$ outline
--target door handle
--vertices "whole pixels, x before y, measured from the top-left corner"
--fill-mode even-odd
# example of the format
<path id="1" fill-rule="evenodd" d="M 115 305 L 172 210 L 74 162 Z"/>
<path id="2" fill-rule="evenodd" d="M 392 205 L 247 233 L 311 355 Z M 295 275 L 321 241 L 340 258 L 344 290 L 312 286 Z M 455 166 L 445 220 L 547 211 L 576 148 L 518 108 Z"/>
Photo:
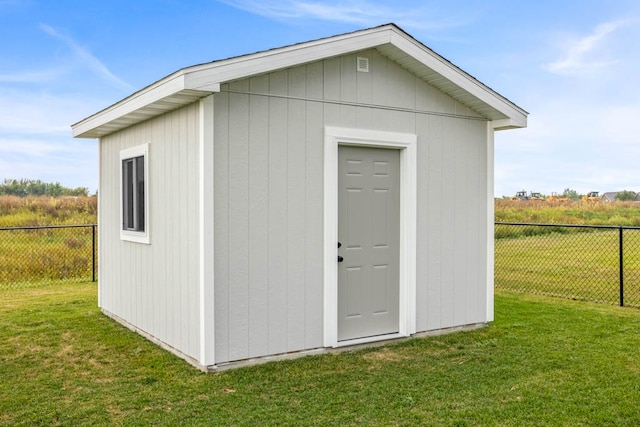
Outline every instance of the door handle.
<path id="1" fill-rule="evenodd" d="M 338 263 L 339 263 L 343 262 L 344 258 L 342 256 L 338 256 L 337 259 Z"/>
<path id="2" fill-rule="evenodd" d="M 338 242 L 337 245 L 338 248 L 341 248 L 342 245 L 341 242 Z"/>

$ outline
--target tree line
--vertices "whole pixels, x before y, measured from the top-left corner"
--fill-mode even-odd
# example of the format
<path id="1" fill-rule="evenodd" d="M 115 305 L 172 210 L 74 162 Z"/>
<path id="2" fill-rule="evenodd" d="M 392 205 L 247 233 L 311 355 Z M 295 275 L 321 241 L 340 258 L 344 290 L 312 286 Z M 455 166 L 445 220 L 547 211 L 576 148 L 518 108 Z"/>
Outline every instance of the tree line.
<path id="1" fill-rule="evenodd" d="M 52 183 L 47 183 L 40 180 L 22 179 L 5 179 L 0 185 L 0 195 L 11 195 L 20 197 L 33 196 L 48 196 L 52 197 L 69 196 L 83 196 L 88 197 L 89 191 L 87 187 L 70 188 L 63 186 L 58 182 Z"/>

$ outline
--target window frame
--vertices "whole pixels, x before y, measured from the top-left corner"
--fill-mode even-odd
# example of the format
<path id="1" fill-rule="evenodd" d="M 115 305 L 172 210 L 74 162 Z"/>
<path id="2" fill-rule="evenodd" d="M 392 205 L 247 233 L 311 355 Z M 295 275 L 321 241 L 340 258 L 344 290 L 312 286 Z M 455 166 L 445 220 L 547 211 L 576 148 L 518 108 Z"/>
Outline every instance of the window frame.
<path id="1" fill-rule="evenodd" d="M 119 204 L 120 218 L 120 222 L 119 227 L 121 240 L 146 244 L 150 244 L 149 199 L 149 143 L 121 150 L 120 153 L 119 171 L 120 181 L 120 200 Z M 127 183 L 125 179 L 125 162 L 129 162 L 142 157 L 143 173 L 143 189 L 144 195 L 142 199 L 143 219 L 143 230 L 136 230 L 135 227 L 131 228 L 125 228 L 125 186 Z M 132 213 L 134 219 L 140 216 L 139 212 L 140 206 L 134 204 L 141 199 L 135 197 L 136 185 L 130 186 L 134 194 L 130 197 L 134 202 Z M 137 162 L 132 161 L 132 174 L 136 176 Z"/>

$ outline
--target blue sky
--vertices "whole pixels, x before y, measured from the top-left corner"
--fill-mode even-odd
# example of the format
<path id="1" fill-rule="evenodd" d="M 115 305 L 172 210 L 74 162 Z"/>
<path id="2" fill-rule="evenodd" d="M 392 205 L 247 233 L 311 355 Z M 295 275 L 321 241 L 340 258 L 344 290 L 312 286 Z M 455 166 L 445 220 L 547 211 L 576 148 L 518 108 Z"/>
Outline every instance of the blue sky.
<path id="1" fill-rule="evenodd" d="M 521 189 L 547 193 L 572 188 L 579 192 L 629 190 L 640 191 L 638 172 L 640 143 L 640 2 L 633 0 L 553 0 L 522 1 L 513 0 L 327 1 L 305 0 L 116 0 L 97 2 L 72 0 L 0 0 L 0 178 L 25 178 L 57 181 L 66 186 L 97 189 L 97 141 L 71 138 L 70 125 L 181 68 L 192 65 L 393 22 L 443 56 L 529 112 L 529 128 L 496 133 L 495 196 L 509 195 Z"/>

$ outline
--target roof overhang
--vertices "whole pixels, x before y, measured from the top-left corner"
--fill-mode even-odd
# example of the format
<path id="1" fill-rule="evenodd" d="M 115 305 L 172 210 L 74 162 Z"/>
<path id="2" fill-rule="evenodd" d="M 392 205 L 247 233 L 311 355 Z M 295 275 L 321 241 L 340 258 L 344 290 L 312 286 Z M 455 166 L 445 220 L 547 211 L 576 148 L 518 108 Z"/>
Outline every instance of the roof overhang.
<path id="1" fill-rule="evenodd" d="M 387 57 L 491 121 L 495 130 L 526 127 L 528 113 L 427 47 L 393 24 L 251 54 L 189 67 L 178 71 L 72 126 L 73 136 L 81 138 L 97 138 L 178 108 L 220 90 L 220 86 L 224 83 L 345 54 L 374 48 Z"/>

